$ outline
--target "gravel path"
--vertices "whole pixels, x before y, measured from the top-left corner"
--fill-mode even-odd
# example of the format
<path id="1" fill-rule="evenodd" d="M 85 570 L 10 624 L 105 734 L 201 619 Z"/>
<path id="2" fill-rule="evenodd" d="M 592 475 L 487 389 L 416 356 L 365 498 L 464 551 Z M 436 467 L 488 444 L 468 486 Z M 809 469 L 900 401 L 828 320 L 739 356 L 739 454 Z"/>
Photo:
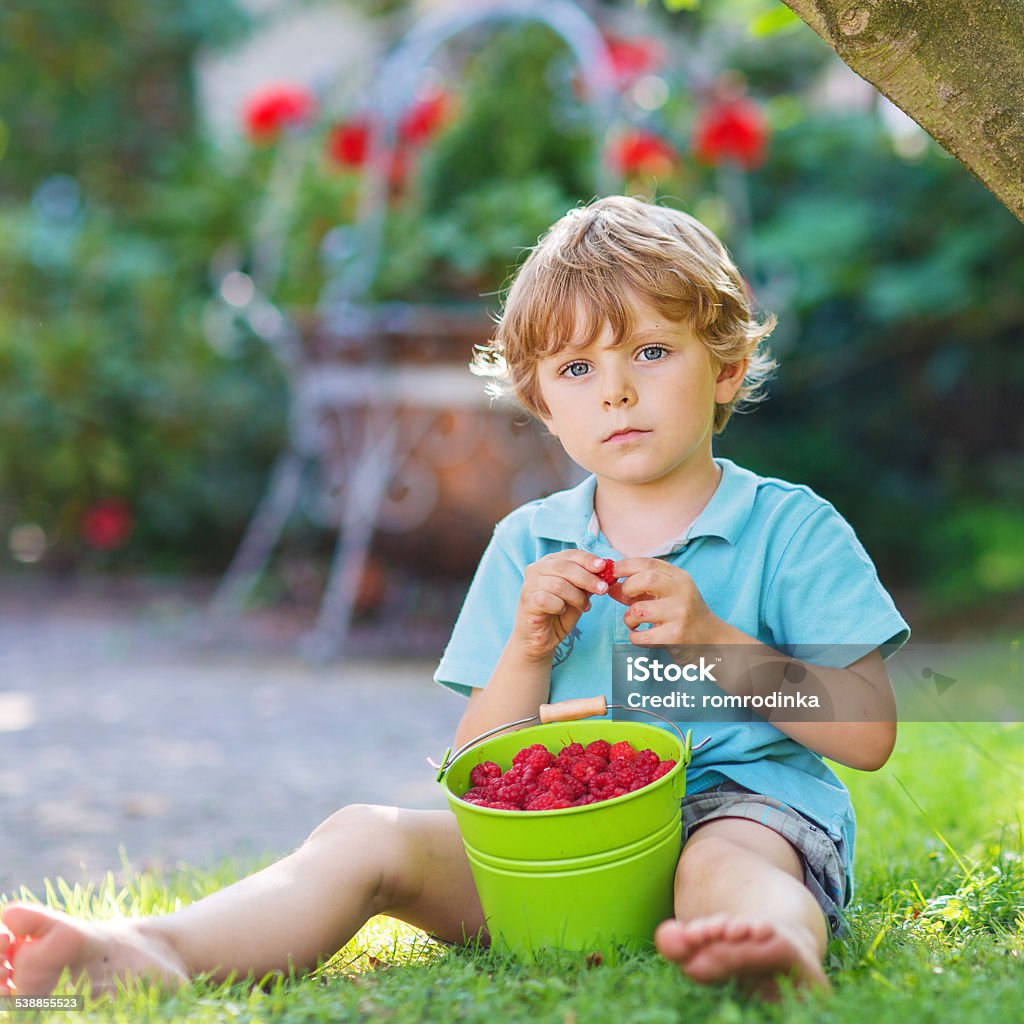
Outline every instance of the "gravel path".
<path id="1" fill-rule="evenodd" d="M 219 650 L 199 649 L 190 639 L 190 625 L 201 615 L 202 603 L 176 592 L 109 597 L 7 583 L 0 586 L 0 892 L 10 893 L 22 884 L 40 893 L 43 877 L 85 881 L 120 869 L 122 846 L 133 868 L 213 865 L 225 857 L 288 853 L 333 810 L 350 802 L 400 803 L 412 807 L 445 807 L 445 800 L 424 758 L 443 754 L 464 703 L 432 682 L 433 661 L 358 660 L 325 667 L 307 665 L 294 654 L 297 629 L 279 619 L 248 625 Z"/>

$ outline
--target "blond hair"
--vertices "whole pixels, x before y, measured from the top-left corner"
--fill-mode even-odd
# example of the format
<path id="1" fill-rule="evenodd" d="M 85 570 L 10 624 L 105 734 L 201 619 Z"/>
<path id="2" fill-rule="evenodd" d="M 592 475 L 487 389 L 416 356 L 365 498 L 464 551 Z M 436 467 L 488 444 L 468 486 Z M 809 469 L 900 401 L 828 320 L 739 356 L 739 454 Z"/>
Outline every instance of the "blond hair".
<path id="1" fill-rule="evenodd" d="M 776 318 L 769 314 L 762 323 L 753 317 L 744 280 L 721 241 L 706 227 L 686 213 L 628 197 L 614 195 L 570 211 L 546 232 L 519 270 L 507 294 L 493 340 L 477 348 L 471 367 L 477 373 L 491 378 L 487 389 L 493 396 L 510 393 L 532 414 L 542 418 L 550 413 L 540 392 L 536 371 L 539 360 L 568 347 L 583 347 L 596 339 L 607 321 L 619 345 L 634 329 L 633 305 L 638 297 L 668 319 L 688 325 L 709 350 L 718 368 L 750 359 L 742 385 L 731 402 L 715 405 L 714 433 L 721 433 L 733 412 L 764 398 L 762 387 L 777 363 L 761 344 L 775 327 Z"/>

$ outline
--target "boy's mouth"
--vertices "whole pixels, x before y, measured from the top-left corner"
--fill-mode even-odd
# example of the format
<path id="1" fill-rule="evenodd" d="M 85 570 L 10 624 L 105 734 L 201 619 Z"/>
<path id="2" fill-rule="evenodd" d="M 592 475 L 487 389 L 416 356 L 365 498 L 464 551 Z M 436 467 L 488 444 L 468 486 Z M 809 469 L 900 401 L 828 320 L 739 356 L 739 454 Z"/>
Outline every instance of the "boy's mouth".
<path id="1" fill-rule="evenodd" d="M 624 442 L 637 439 L 651 431 L 635 428 L 627 427 L 617 430 L 605 438 L 603 443 L 609 443 Z"/>

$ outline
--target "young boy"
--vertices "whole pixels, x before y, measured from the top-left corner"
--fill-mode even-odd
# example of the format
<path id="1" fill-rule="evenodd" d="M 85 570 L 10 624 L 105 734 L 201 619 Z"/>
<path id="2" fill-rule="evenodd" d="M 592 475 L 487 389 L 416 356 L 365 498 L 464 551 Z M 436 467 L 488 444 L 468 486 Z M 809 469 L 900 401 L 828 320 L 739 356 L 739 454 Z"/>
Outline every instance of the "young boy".
<path id="1" fill-rule="evenodd" d="M 783 974 L 804 986 L 828 986 L 821 964 L 827 940 L 844 926 L 840 908 L 850 898 L 854 821 L 847 792 L 821 756 L 870 771 L 885 763 L 895 739 L 892 691 L 882 661 L 909 633 L 855 536 L 831 506 L 805 488 L 758 476 L 712 455 L 712 440 L 739 403 L 754 398 L 772 363 L 758 348 L 772 326 L 753 320 L 741 277 L 718 239 L 687 214 L 613 196 L 565 215 L 541 241 L 516 277 L 492 346 L 482 352 L 476 369 L 502 379 L 591 476 L 576 488 L 522 507 L 500 523 L 481 563 L 435 678 L 470 698 L 455 737 L 458 745 L 495 726 L 532 715 L 543 702 L 610 692 L 613 641 L 638 645 L 761 644 L 765 659 L 792 664 L 777 648 L 810 643 L 825 653 L 813 671 L 835 710 L 833 722 L 706 723 L 711 740 L 692 760 L 682 812 L 687 835 L 677 870 L 675 916 L 656 931 L 657 948 L 697 982 L 738 981 L 769 997 Z M 95 991 L 131 974 L 181 981 L 205 971 L 217 978 L 314 967 L 341 947 L 372 914 L 390 914 L 454 943 L 487 930 L 453 814 L 356 805 L 344 808 L 321 824 L 298 850 L 264 870 L 179 911 L 159 917 L 93 924 L 23 903 L 4 907 L 0 985 L 33 994 L 51 992 L 63 968 L 90 976 Z M 598 575 L 609 560 L 619 581 L 609 588 Z"/>

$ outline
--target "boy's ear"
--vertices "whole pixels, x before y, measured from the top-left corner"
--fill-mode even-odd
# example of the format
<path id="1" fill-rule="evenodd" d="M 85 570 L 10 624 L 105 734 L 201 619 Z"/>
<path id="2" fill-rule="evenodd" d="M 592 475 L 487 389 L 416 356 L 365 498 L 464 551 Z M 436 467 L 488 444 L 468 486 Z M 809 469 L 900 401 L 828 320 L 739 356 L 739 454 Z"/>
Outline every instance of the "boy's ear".
<path id="1" fill-rule="evenodd" d="M 743 382 L 749 365 L 749 357 L 735 363 L 725 364 L 720 367 L 716 380 L 715 399 L 716 403 L 723 404 L 732 401 Z"/>

